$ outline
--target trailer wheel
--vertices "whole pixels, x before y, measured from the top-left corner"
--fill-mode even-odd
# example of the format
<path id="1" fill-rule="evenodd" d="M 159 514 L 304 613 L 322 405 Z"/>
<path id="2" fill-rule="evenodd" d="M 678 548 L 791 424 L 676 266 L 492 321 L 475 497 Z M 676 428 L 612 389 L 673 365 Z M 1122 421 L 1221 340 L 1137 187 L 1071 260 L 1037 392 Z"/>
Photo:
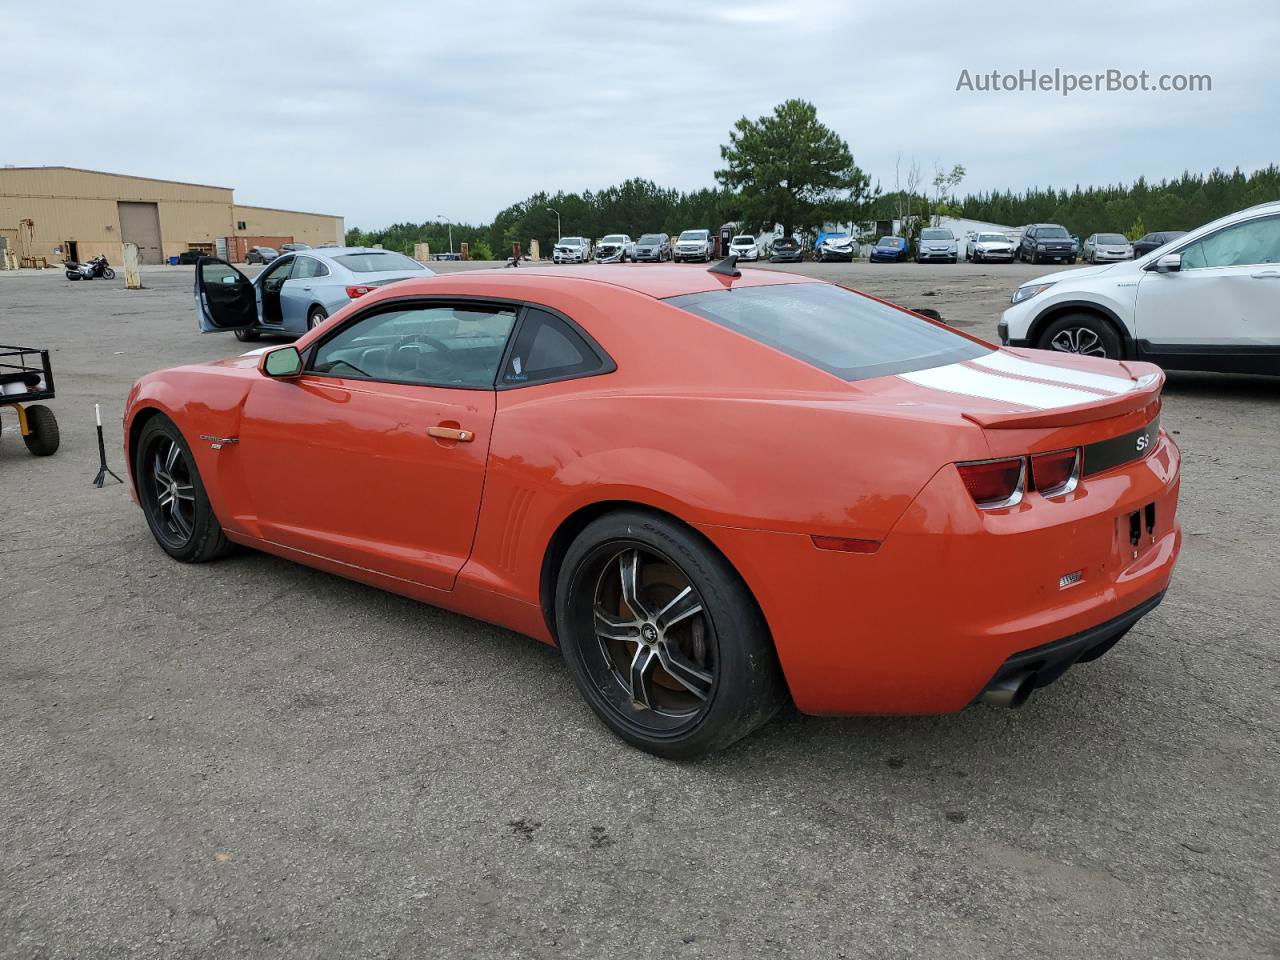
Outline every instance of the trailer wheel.
<path id="1" fill-rule="evenodd" d="M 24 408 L 29 432 L 23 438 L 30 453 L 36 456 L 49 456 L 56 452 L 60 443 L 60 432 L 55 416 L 48 407 L 41 405 L 32 405 Z"/>

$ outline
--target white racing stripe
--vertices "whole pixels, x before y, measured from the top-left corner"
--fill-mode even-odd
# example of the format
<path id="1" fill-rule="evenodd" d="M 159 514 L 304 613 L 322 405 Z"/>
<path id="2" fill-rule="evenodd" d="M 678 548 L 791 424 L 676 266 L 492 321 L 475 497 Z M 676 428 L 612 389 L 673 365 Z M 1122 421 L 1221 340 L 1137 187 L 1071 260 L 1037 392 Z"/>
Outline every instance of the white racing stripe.
<path id="1" fill-rule="evenodd" d="M 1072 406 L 1103 400 L 1097 393 L 1012 378 L 979 370 L 960 362 L 939 367 L 897 375 L 901 378 L 920 386 L 942 391 L 1016 404 L 1037 409 L 1048 409 Z"/>
<path id="2" fill-rule="evenodd" d="M 1076 370 L 1060 366 L 1034 362 L 998 350 L 971 362 L 999 372 L 1051 381 L 1070 386 L 1085 387 L 1112 395 L 1124 394 L 1137 388 L 1137 384 L 1131 379 Z"/>

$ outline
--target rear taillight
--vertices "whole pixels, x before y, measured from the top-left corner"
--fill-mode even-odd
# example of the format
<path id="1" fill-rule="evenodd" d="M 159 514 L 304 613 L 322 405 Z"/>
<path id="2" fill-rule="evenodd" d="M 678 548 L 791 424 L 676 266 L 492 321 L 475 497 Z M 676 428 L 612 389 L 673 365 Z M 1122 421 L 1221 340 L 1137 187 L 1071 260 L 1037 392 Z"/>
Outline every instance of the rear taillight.
<path id="1" fill-rule="evenodd" d="M 1079 473 L 1080 449 L 1075 448 L 1069 450 L 1033 455 L 1031 459 L 1031 473 L 1032 485 L 1041 495 L 1050 497 L 1064 495 L 1073 491 L 1077 485 Z"/>
<path id="2" fill-rule="evenodd" d="M 346 293 L 350 299 L 355 299 L 373 291 L 377 288 L 370 285 L 354 285 L 346 287 Z"/>
<path id="3" fill-rule="evenodd" d="M 1014 506 L 1021 501 L 1026 485 L 1026 470 L 1025 457 L 956 464 L 962 481 L 975 502 L 981 509 L 995 509 Z"/>

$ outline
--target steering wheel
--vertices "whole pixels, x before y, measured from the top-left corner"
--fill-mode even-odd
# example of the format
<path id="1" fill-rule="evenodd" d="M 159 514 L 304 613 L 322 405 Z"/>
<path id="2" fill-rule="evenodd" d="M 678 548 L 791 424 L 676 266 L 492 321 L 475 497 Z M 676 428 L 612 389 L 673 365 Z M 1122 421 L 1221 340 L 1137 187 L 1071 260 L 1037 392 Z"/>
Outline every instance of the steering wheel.
<path id="1" fill-rule="evenodd" d="M 417 343 L 422 343 L 427 345 L 439 352 L 448 352 L 451 348 L 447 343 L 429 335 L 421 334 L 409 334 L 400 337 L 396 345 L 396 351 L 405 346 Z"/>

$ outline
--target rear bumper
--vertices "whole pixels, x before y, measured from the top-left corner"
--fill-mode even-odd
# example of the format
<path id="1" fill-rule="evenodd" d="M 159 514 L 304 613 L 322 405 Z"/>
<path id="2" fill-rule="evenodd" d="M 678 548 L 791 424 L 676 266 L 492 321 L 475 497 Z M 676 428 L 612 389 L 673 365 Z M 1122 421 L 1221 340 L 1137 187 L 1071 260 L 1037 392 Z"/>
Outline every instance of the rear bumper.
<path id="1" fill-rule="evenodd" d="M 988 684 L 984 691 L 1005 690 L 1018 692 L 1009 705 L 1017 708 L 1035 690 L 1053 683 L 1075 664 L 1096 660 L 1108 651 L 1143 617 L 1154 609 L 1164 598 L 1163 591 L 1128 611 L 1101 624 L 1060 640 L 1017 653 L 1007 659 Z"/>
<path id="2" fill-rule="evenodd" d="M 1012 657 L 1101 628 L 1165 592 L 1182 542 L 1176 515 L 1181 455 L 1164 434 L 1146 459 L 1088 478 L 1073 494 L 1050 501 L 1031 493 L 1015 508 L 987 513 L 975 509 L 953 466 L 940 469 L 872 555 L 846 554 L 817 549 L 808 535 L 708 526 L 700 528 L 733 563 L 756 597 L 770 627 L 793 699 L 802 711 L 821 714 L 918 714 L 956 712 L 971 704 Z M 1131 544 L 1128 518 L 1153 506 L 1155 525 Z M 1063 587 L 1064 579 L 1079 573 L 1079 579 Z"/>

